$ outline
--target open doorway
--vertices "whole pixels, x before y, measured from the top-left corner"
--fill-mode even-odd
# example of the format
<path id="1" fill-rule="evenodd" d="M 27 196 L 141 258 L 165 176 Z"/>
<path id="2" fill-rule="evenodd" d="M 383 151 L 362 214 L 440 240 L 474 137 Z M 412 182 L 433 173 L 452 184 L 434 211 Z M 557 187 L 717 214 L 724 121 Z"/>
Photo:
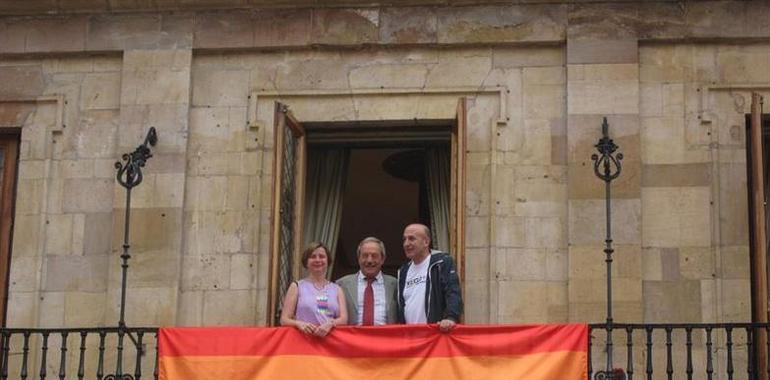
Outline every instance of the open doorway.
<path id="1" fill-rule="evenodd" d="M 291 281 L 303 276 L 299 262 L 303 248 L 308 242 L 319 241 L 326 244 L 331 254 L 331 279 L 357 271 L 356 247 L 359 241 L 367 236 L 376 236 L 385 241 L 388 258 L 385 271 L 393 274 L 405 259 L 401 247 L 401 233 L 406 224 L 418 221 L 431 227 L 433 248 L 450 253 L 454 257 L 461 282 L 464 276 L 466 117 L 466 98 L 458 98 L 455 119 L 429 120 L 425 119 L 341 122 L 299 122 L 286 105 L 276 101 L 275 108 L 273 176 L 269 305 L 268 324 L 275 325 L 280 314 L 280 304 Z M 354 202 L 346 207 L 344 202 Z"/>
<path id="2" fill-rule="evenodd" d="M 436 208 L 442 208 L 446 214 L 450 206 L 448 196 L 440 197 L 449 192 L 449 161 L 451 125 L 413 126 L 389 125 L 369 125 L 365 128 L 341 125 L 308 125 L 304 126 L 307 134 L 307 175 L 304 221 L 304 241 L 323 240 L 334 250 L 331 277 L 335 279 L 358 270 L 356 251 L 359 241 L 371 235 L 384 241 L 387 253 L 387 259 L 383 269 L 385 273 L 394 275 L 406 258 L 401 248 L 402 229 L 409 223 L 421 222 L 433 230 L 436 223 L 440 224 L 438 231 L 448 231 L 448 219 L 435 216 Z M 329 175 L 341 175 L 338 200 L 330 201 L 333 197 L 327 193 L 320 195 L 311 186 L 332 187 L 336 185 L 326 179 L 318 181 L 312 171 L 319 170 Z M 338 229 L 329 233 L 326 225 L 321 228 L 311 226 L 320 219 L 331 225 L 330 219 L 322 218 L 329 211 L 317 211 L 328 203 L 339 202 Z M 346 158 L 344 165 L 330 162 L 342 155 Z M 339 170 L 321 169 L 317 166 L 341 166 Z M 436 181 L 437 173 L 447 179 Z M 437 239 L 433 248 L 439 248 Z M 439 160 L 443 165 L 434 165 Z"/>
<path id="3" fill-rule="evenodd" d="M 409 223 L 419 222 L 431 226 L 431 222 L 428 199 L 425 169 L 425 148 L 393 148 L 359 148 L 350 150 L 350 160 L 344 192 L 343 209 L 332 277 L 336 278 L 358 271 L 356 251 L 359 242 L 366 237 L 373 236 L 383 240 L 387 253 L 387 259 L 383 269 L 385 273 L 395 275 L 398 267 L 407 260 L 401 248 L 401 237 L 403 229 Z"/>

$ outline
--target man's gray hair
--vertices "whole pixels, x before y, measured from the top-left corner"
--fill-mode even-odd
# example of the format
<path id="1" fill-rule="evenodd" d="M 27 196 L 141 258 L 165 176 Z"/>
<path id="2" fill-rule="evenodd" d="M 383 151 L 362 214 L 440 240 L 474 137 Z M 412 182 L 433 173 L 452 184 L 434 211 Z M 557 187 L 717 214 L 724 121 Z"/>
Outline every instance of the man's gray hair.
<path id="1" fill-rule="evenodd" d="M 361 253 L 361 247 L 366 243 L 370 243 L 368 242 L 376 243 L 379 247 L 384 260 L 385 256 L 386 258 L 386 251 L 384 243 L 379 239 L 375 237 L 365 237 L 359 244 L 357 250 L 357 257 L 359 257 Z"/>

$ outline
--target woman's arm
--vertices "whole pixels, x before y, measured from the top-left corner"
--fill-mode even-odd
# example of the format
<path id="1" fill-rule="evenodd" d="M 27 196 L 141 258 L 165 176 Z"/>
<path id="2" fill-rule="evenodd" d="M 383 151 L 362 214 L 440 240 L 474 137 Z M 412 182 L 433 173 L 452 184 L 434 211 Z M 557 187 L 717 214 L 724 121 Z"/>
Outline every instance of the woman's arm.
<path id="1" fill-rule="evenodd" d="M 316 326 L 312 324 L 294 319 L 295 316 L 298 298 L 298 286 L 296 282 L 292 282 L 287 291 L 284 301 L 281 313 L 280 322 L 282 326 L 292 326 L 296 328 L 300 331 L 306 334 L 315 334 L 316 330 Z"/>

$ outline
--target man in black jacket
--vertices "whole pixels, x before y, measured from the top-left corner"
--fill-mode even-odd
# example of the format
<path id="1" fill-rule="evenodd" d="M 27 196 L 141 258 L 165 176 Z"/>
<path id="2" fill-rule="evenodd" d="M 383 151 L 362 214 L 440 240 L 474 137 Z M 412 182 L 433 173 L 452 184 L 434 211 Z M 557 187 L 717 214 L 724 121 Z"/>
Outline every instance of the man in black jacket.
<path id="1" fill-rule="evenodd" d="M 450 331 L 459 320 L 463 309 L 459 280 L 453 260 L 449 254 L 441 252 L 430 253 L 430 230 L 423 224 L 411 224 L 405 228 L 403 235 L 403 247 L 406 255 L 410 260 L 399 269 L 398 276 L 398 318 L 401 323 L 413 324 L 426 323 L 437 323 L 442 331 Z"/>

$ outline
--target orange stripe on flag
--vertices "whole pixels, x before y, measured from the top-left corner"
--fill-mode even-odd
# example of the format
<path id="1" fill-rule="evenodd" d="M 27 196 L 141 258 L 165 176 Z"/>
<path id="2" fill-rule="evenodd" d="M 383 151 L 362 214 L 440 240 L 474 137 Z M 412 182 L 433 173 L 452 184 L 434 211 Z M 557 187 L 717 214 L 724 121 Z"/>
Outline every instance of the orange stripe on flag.
<path id="1" fill-rule="evenodd" d="M 583 324 L 505 326 L 460 325 L 449 333 L 440 333 L 435 325 L 397 325 L 377 327 L 338 327 L 326 338 L 308 337 L 291 328 L 162 328 L 159 337 L 159 379 L 164 380 L 263 379 L 287 379 L 318 380 L 347 378 L 378 379 L 439 378 L 443 380 L 466 379 L 585 379 L 587 375 L 587 326 Z"/>
<path id="2" fill-rule="evenodd" d="M 277 379 L 328 380 L 351 379 L 376 380 L 426 379 L 456 380 L 490 380 L 499 379 L 554 380 L 585 379 L 587 371 L 585 353 L 567 352 L 552 352 L 508 357 L 497 357 L 405 358 L 392 359 L 378 358 L 338 358 L 311 356 L 247 357 L 178 357 L 162 358 L 160 365 L 160 379 L 213 380 L 230 379 L 246 380 Z"/>

